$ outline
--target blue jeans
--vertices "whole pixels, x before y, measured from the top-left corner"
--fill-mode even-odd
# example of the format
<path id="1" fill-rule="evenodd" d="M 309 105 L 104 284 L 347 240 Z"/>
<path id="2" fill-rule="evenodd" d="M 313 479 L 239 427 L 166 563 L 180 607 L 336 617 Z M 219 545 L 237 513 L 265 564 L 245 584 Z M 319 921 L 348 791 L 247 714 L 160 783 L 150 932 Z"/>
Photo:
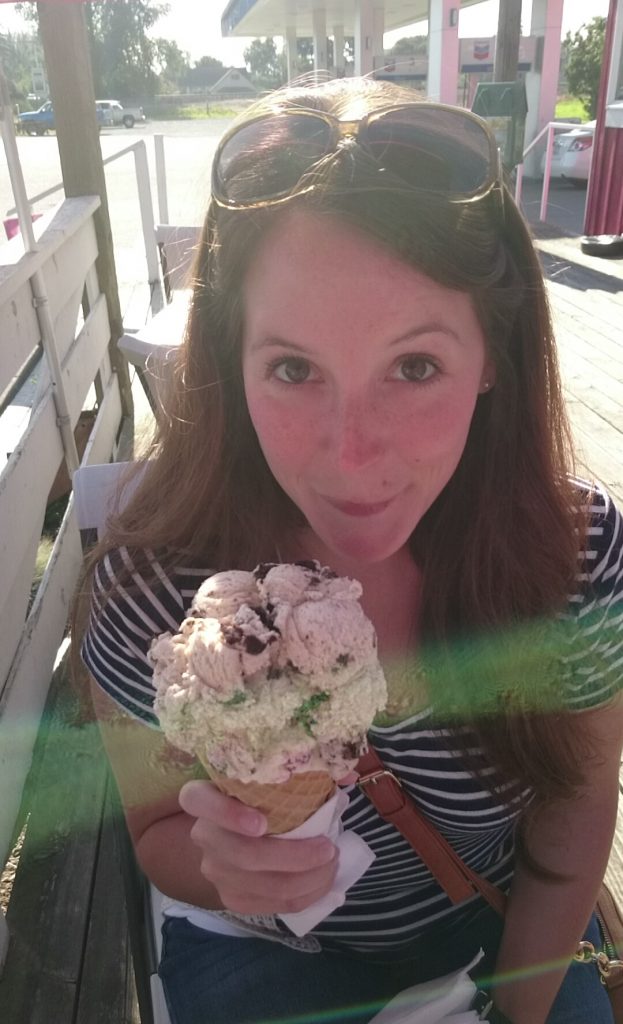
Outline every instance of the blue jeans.
<path id="1" fill-rule="evenodd" d="M 163 928 L 163 953 L 159 970 L 173 1024 L 289 1024 L 366 1024 L 397 992 L 419 981 L 438 976 L 465 965 L 481 946 L 485 949 L 485 960 L 478 966 L 479 978 L 491 972 L 500 933 L 499 921 L 492 912 L 484 911 L 458 942 L 444 943 L 428 957 L 425 947 L 400 959 L 391 956 L 357 955 L 329 949 L 316 953 L 303 953 L 272 941 L 226 937 L 199 929 L 183 919 L 169 918 Z M 609 1001 L 594 965 L 571 964 L 546 1024 L 614 1024 Z M 593 918 L 584 936 L 599 945 L 597 925 Z"/>

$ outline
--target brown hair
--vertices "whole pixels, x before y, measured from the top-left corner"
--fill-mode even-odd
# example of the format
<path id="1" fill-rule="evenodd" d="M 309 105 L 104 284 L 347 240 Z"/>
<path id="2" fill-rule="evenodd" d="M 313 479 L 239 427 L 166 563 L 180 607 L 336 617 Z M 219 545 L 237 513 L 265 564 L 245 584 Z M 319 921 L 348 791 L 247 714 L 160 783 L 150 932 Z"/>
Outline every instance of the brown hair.
<path id="1" fill-rule="evenodd" d="M 423 657 L 429 670 L 434 699 L 443 714 L 454 713 L 476 727 L 486 750 L 503 774 L 532 788 L 540 801 L 572 794 L 581 781 L 580 724 L 555 701 L 535 707 L 526 701 L 526 673 L 535 693 L 557 687 L 559 658 L 547 630 L 573 588 L 581 535 L 571 474 L 572 453 L 543 278 L 529 232 L 507 189 L 502 217 L 492 195 L 461 205 L 410 189 L 386 175 L 380 188 L 378 166 L 355 145 L 328 156 L 317 170 L 314 189 L 285 203 L 349 222 L 442 284 L 471 294 L 496 370 L 495 388 L 479 398 L 464 454 L 452 479 L 417 526 L 410 543 L 423 573 L 422 617 Z M 262 455 L 245 403 L 240 366 L 242 315 L 240 296 L 245 275 L 263 235 L 281 214 L 282 206 L 230 212 L 211 201 L 197 253 L 190 313 L 167 412 L 146 455 L 151 457 L 135 495 L 114 521 L 93 560 L 110 548 L 125 544 L 138 562 L 145 548 L 171 553 L 171 559 L 189 558 L 217 569 L 254 566 L 259 560 L 276 558 L 275 540 L 300 522 L 300 513 L 274 480 Z M 261 101 L 254 111 L 302 105 L 341 114 L 355 100 L 368 111 L 414 96 L 386 83 L 362 80 L 332 82 L 313 88 L 284 90 Z M 247 168 L 239 187 L 251 197 L 259 176 L 275 173 L 269 150 L 255 154 L 252 174 Z M 475 710 L 490 681 L 495 695 Z M 475 682 L 465 665 L 478 665 Z M 474 695 L 472 708 L 462 697 Z"/>

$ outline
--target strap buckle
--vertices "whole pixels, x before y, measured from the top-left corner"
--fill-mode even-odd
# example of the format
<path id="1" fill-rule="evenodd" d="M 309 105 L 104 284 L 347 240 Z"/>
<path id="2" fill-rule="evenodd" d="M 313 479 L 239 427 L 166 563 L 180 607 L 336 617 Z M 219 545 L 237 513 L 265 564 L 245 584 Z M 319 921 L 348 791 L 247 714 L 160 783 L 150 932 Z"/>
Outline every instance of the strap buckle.
<path id="1" fill-rule="evenodd" d="M 377 785 L 379 779 L 383 776 L 388 776 L 396 783 L 398 787 L 402 789 L 402 785 L 399 779 L 395 776 L 393 772 L 386 768 L 376 769 L 372 771 L 360 776 L 357 781 L 357 785 L 362 788 L 369 784 Z"/>

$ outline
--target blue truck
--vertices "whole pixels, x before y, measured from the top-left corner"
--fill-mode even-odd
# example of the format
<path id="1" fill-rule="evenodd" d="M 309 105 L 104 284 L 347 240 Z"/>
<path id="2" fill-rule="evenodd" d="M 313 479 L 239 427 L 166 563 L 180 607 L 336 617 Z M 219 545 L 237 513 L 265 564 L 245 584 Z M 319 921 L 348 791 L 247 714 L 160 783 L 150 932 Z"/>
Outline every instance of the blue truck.
<path id="1" fill-rule="evenodd" d="M 20 132 L 30 135 L 44 135 L 47 131 L 55 129 L 54 114 L 52 104 L 48 99 L 38 110 L 21 113 L 17 116 L 17 127 Z M 107 111 L 96 108 L 97 121 L 100 128 L 112 124 L 112 119 Z"/>

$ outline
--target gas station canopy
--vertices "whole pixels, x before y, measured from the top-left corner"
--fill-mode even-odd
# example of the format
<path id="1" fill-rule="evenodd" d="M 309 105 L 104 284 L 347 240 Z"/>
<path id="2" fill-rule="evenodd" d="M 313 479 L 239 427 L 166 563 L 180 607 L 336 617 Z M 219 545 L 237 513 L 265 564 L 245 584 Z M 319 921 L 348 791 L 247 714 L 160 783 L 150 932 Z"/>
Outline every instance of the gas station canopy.
<path id="1" fill-rule="evenodd" d="M 221 24 L 223 36 L 283 36 L 287 25 L 295 25 L 299 36 L 313 36 L 313 12 L 320 8 L 324 10 L 329 31 L 332 25 L 342 25 L 347 36 L 353 34 L 360 0 L 230 0 L 222 16 Z M 384 10 L 384 30 L 389 31 L 428 18 L 429 0 L 382 0 L 376 5 Z M 456 8 L 472 6 L 482 0 L 456 0 Z"/>

